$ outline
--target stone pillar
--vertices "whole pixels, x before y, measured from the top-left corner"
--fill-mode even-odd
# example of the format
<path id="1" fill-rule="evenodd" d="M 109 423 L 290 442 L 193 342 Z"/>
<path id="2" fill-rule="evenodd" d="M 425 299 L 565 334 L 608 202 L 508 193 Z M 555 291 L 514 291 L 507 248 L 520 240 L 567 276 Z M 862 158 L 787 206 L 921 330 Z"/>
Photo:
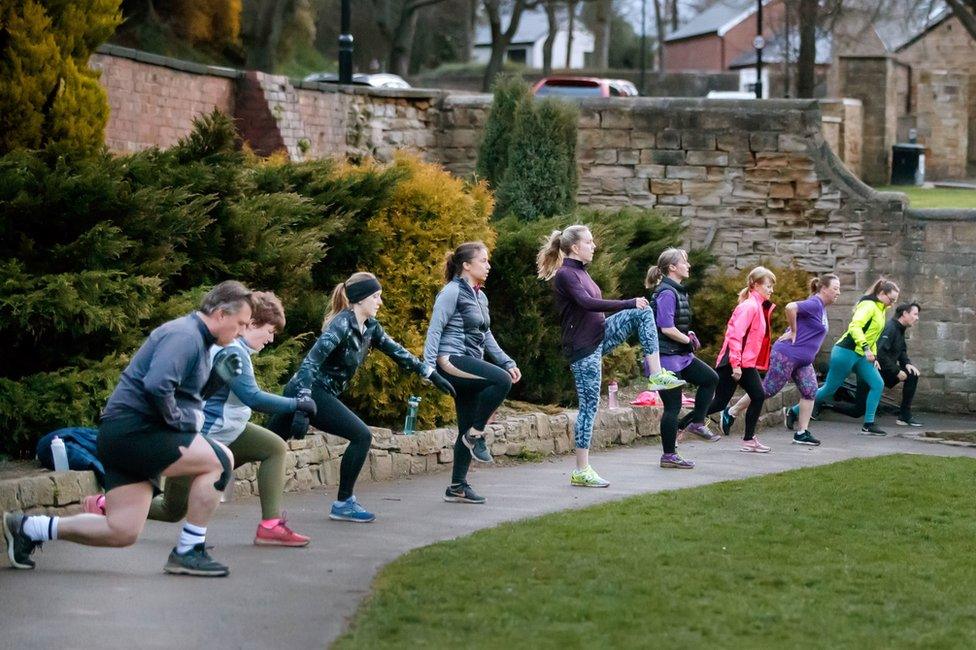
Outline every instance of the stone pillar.
<path id="1" fill-rule="evenodd" d="M 969 74 L 944 70 L 930 70 L 924 69 L 919 72 L 917 90 L 917 125 L 919 142 L 926 145 L 926 178 L 933 180 L 966 178 L 969 131 Z"/>
<path id="2" fill-rule="evenodd" d="M 888 57 L 839 57 L 839 92 L 841 96 L 861 100 L 863 118 L 861 158 L 862 180 L 870 184 L 885 184 L 890 180 L 891 146 L 895 143 L 897 123 L 897 87 L 895 82 L 894 61 Z"/>

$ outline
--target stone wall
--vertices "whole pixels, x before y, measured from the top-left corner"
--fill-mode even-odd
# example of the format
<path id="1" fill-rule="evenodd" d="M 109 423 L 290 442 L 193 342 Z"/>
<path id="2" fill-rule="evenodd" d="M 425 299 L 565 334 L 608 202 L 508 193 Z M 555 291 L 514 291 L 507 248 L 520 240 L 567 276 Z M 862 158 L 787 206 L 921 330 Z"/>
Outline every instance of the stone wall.
<path id="1" fill-rule="evenodd" d="M 965 179 L 967 172 L 968 141 L 969 89 L 970 76 L 976 80 L 976 75 L 943 70 L 922 69 L 918 74 L 916 124 L 919 142 L 926 145 L 926 179 Z"/>
<path id="2" fill-rule="evenodd" d="M 896 65 L 890 57 L 839 57 L 838 91 L 841 96 L 860 100 L 863 107 L 862 111 L 861 180 L 871 184 L 886 184 L 890 181 L 891 158 L 891 148 L 896 139 L 899 107 Z"/>
<path id="3" fill-rule="evenodd" d="M 823 116 L 822 125 L 824 137 L 830 147 L 850 171 L 859 178 L 862 176 L 862 152 L 863 106 L 861 100 L 845 98 L 843 99 L 823 99 L 818 102 Z"/>

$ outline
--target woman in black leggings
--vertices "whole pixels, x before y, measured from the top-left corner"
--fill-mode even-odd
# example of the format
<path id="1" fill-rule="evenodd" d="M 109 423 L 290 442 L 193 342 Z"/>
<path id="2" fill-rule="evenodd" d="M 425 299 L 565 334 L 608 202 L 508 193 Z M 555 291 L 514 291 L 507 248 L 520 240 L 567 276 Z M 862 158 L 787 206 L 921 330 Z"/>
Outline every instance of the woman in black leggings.
<path id="1" fill-rule="evenodd" d="M 712 400 L 719 378 L 714 370 L 695 356 L 693 352 L 701 347 L 696 335 L 691 329 L 692 311 L 687 291 L 680 283 L 689 277 L 691 268 L 686 251 L 671 247 L 662 252 L 656 265 L 648 270 L 644 286 L 653 290 L 651 301 L 658 330 L 661 366 L 689 383 L 697 386 L 694 409 L 678 421 L 682 401 L 682 390 L 676 389 L 658 391 L 664 406 L 661 424 L 663 452 L 659 465 L 664 468 L 691 469 L 695 463 L 676 454 L 677 431 L 681 429 L 712 443 L 721 438 L 709 430 L 705 423 L 706 412 Z"/>
<path id="2" fill-rule="evenodd" d="M 370 449 L 371 433 L 366 424 L 339 399 L 372 347 L 376 347 L 404 368 L 420 374 L 445 393 L 453 395 L 455 390 L 432 366 L 424 363 L 387 335 L 375 317 L 382 303 L 380 283 L 372 273 L 358 272 L 344 282 L 337 284 L 332 294 L 331 308 L 324 321 L 322 333 L 284 390 L 286 396 L 295 397 L 301 389 L 310 388 L 318 411 L 310 420 L 317 429 L 348 439 L 350 443 L 343 454 L 340 466 L 340 480 L 337 499 L 332 505 L 329 517 L 334 520 L 357 522 L 371 522 L 376 517 L 359 504 L 352 491 Z M 290 428 L 290 419 L 279 416 L 270 421 L 269 427 L 280 434 Z"/>
<path id="3" fill-rule="evenodd" d="M 490 270 L 487 247 L 481 242 L 466 242 L 447 255 L 445 263 L 445 285 L 436 297 L 424 349 L 424 358 L 427 365 L 435 366 L 456 391 L 455 401 L 459 434 L 455 443 L 452 481 L 444 496 L 445 501 L 480 504 L 486 499 L 476 493 L 466 480 L 471 460 L 488 463 L 493 461 L 485 440 L 485 430 L 488 420 L 507 395 L 512 384 L 520 380 L 521 374 L 515 362 L 500 348 L 491 332 L 488 302 L 482 288 Z M 494 363 L 483 360 L 486 352 Z"/>

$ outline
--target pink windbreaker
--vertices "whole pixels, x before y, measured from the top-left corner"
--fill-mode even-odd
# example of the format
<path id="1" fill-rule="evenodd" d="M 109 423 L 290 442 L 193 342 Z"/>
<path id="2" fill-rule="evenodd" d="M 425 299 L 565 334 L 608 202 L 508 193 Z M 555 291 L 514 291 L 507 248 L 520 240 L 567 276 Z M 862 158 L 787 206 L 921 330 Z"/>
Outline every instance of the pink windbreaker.
<path id="1" fill-rule="evenodd" d="M 723 345 L 718 355 L 717 366 L 721 363 L 727 351 L 731 367 L 752 368 L 763 371 L 768 369 L 771 346 L 770 321 L 775 305 L 756 291 L 750 291 L 748 296 L 734 310 L 728 322 Z"/>

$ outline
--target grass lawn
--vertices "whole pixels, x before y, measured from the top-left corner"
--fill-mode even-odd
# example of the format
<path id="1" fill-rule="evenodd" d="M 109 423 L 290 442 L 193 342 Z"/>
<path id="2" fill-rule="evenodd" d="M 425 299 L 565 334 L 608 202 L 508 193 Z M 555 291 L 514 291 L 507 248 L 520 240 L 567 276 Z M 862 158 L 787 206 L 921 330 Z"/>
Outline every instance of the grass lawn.
<path id="1" fill-rule="evenodd" d="M 976 537 L 976 459 L 902 455 L 843 463 L 691 489 L 634 497 L 621 502 L 504 525 L 462 538 L 412 551 L 382 570 L 350 631 L 337 642 L 337 648 L 420 647 L 447 648 L 618 648 L 891 647 L 976 648 L 976 562 L 972 553 Z"/>
<path id="2" fill-rule="evenodd" d="M 931 188 L 927 189 L 913 186 L 880 186 L 874 188 L 879 191 L 901 192 L 907 194 L 912 208 L 976 208 L 976 190 L 940 188 Z"/>

